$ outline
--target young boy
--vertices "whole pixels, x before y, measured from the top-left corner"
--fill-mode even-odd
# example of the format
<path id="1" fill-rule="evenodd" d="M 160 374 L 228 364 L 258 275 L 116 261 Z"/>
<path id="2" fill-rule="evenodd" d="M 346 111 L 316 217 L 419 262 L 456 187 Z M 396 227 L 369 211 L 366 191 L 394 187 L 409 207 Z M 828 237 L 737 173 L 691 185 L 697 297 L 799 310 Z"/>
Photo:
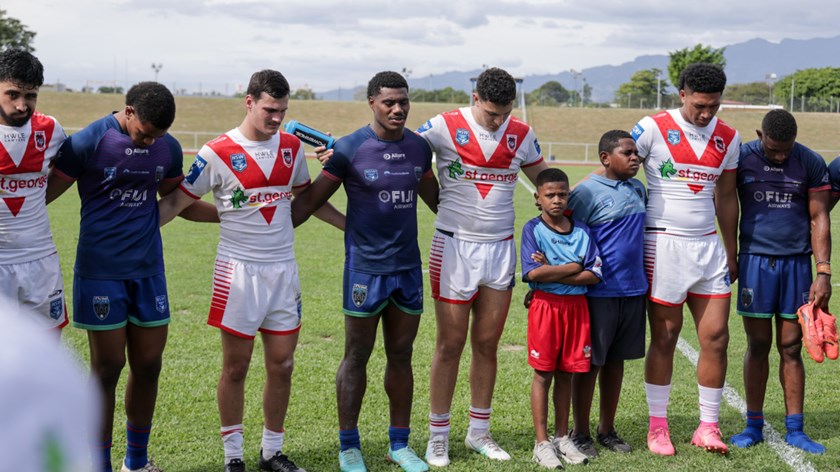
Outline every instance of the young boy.
<path id="1" fill-rule="evenodd" d="M 597 430 L 597 441 L 607 449 L 617 452 L 631 452 L 632 448 L 621 439 L 615 431 L 614 422 L 623 380 L 624 360 L 644 358 L 645 336 L 645 296 L 648 286 L 643 261 L 643 243 L 646 196 L 644 185 L 634 178 L 640 167 L 640 160 L 634 140 L 628 132 L 621 130 L 612 130 L 603 134 L 599 143 L 599 156 L 606 175 L 594 175 L 573 188 L 567 205 L 576 219 L 589 226 L 592 237 L 608 270 L 601 282 L 589 288 L 586 294 L 589 310 L 592 347 L 591 368 L 588 373 L 577 373 L 572 376 L 574 424 L 572 438 L 580 451 L 591 458 L 598 456 L 590 434 L 589 418 L 596 380 L 600 378 L 600 420 Z"/>
<path id="2" fill-rule="evenodd" d="M 522 231 L 521 256 L 523 278 L 534 292 L 528 315 L 528 343 L 529 363 L 535 371 L 531 389 L 532 415 L 537 437 L 532 458 L 543 467 L 562 469 L 558 456 L 572 464 L 587 463 L 589 458 L 578 451 L 568 433 L 568 424 L 572 373 L 589 371 L 591 351 L 588 308 L 585 295 L 586 285 L 597 284 L 602 279 L 600 256 L 586 226 L 573 220 L 565 214 L 569 190 L 568 176 L 560 169 L 546 169 L 537 176 L 536 202 L 542 213 L 528 222 Z M 555 436 L 550 442 L 547 433 L 548 393 L 553 377 L 555 381 Z"/>

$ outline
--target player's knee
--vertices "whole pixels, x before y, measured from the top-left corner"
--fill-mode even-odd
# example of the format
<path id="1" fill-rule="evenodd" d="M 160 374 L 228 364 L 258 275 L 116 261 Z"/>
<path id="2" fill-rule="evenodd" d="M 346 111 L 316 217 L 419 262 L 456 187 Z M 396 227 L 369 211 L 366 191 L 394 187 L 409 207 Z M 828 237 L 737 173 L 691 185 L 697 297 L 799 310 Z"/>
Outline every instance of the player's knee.
<path id="1" fill-rule="evenodd" d="M 289 357 L 268 362 L 266 368 L 267 374 L 275 378 L 286 380 L 290 380 L 294 369 L 294 358 L 290 355 Z"/>
<path id="2" fill-rule="evenodd" d="M 366 346 L 351 346 L 347 348 L 342 363 L 346 368 L 357 369 L 365 369 L 371 354 L 371 349 Z"/>
<path id="3" fill-rule="evenodd" d="M 757 356 L 764 357 L 768 356 L 770 351 L 772 342 L 770 339 L 761 337 L 762 338 L 748 336 L 747 343 L 747 350 L 749 355 L 753 356 Z"/>
<path id="4" fill-rule="evenodd" d="M 485 359 L 495 359 L 497 355 L 498 341 L 497 339 L 487 339 L 486 341 L 482 342 L 478 340 L 472 344 L 472 353 L 474 357 L 479 357 Z"/>
<path id="5" fill-rule="evenodd" d="M 106 390 L 115 387 L 119 381 L 121 373 L 125 365 L 125 358 L 105 361 L 98 361 L 91 366 L 91 368 L 100 383 Z"/>
<path id="6" fill-rule="evenodd" d="M 223 380 L 233 383 L 243 383 L 246 379 L 249 368 L 249 362 L 245 361 L 233 361 L 225 363 L 222 369 L 222 374 Z"/>
<path id="7" fill-rule="evenodd" d="M 411 364 L 413 353 L 413 343 L 406 343 L 401 345 L 391 346 L 386 346 L 386 356 L 389 364 L 406 365 L 410 366 Z"/>
<path id="8" fill-rule="evenodd" d="M 465 338 L 446 337 L 445 339 L 439 339 L 436 348 L 436 354 L 441 358 L 445 360 L 458 359 L 459 360 L 465 346 Z"/>
<path id="9" fill-rule="evenodd" d="M 801 362 L 801 354 L 802 344 L 801 339 L 797 338 L 784 341 L 777 347 L 782 361 L 797 362 Z"/>
<path id="10" fill-rule="evenodd" d="M 712 351 L 712 352 L 725 353 L 728 347 L 729 337 L 728 329 L 725 327 L 704 333 L 699 338 L 701 348 Z"/>

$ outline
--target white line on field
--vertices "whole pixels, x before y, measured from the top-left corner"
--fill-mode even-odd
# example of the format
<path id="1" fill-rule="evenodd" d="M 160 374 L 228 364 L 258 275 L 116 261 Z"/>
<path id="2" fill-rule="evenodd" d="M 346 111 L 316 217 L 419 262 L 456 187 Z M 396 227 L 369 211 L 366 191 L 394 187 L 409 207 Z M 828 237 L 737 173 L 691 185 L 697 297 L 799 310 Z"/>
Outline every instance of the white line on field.
<path id="1" fill-rule="evenodd" d="M 535 193 L 536 189 L 525 179 L 519 177 L 518 182 L 521 184 L 532 194 Z"/>
<path id="2" fill-rule="evenodd" d="M 765 419 L 765 422 L 763 430 L 765 441 L 772 450 L 795 471 L 808 472 L 816 472 L 816 470 L 804 456 L 803 451 L 792 447 L 786 444 L 779 433 Z M 727 403 L 738 411 L 742 417 L 746 418 L 746 406 L 745 402 L 734 389 L 725 383 L 724 388 L 723 396 Z M 696 367 L 699 359 L 699 353 L 680 336 L 677 346 L 681 353 Z"/>

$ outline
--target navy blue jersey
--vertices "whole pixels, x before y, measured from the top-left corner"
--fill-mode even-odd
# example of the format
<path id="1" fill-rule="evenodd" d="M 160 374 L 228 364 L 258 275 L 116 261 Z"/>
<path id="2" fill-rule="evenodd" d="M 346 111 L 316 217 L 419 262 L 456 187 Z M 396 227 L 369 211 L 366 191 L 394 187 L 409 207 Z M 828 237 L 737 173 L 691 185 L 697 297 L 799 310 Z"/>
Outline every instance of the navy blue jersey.
<path id="1" fill-rule="evenodd" d="M 840 194 L 840 157 L 834 158 L 828 166 L 829 176 L 832 194 L 836 196 L 836 195 Z"/>
<path id="2" fill-rule="evenodd" d="M 418 197 L 418 184 L 422 178 L 432 178 L 431 149 L 424 139 L 409 131 L 405 132 L 402 139 L 395 141 L 380 140 L 368 125 L 336 141 L 333 155 L 322 172 L 325 177 L 343 182 L 347 198 L 345 236 L 346 268 L 354 271 L 373 274 L 390 274 L 421 266 L 420 252 L 417 242 L 417 223 L 416 212 Z"/>
<path id="3" fill-rule="evenodd" d="M 546 224 L 540 215 L 526 222 L 522 230 L 521 247 L 520 253 L 522 268 L 522 280 L 529 283 L 530 288 L 558 295 L 574 295 L 585 294 L 587 290 L 587 285 L 571 285 L 554 282 L 534 282 L 529 279 L 528 274 L 542 265 L 530 259 L 532 254 L 538 251 L 544 255 L 550 265 L 561 265 L 574 262 L 581 264 L 584 270 L 592 271 L 599 279 L 603 279 L 600 255 L 587 226 L 575 220 L 571 220 L 572 226 L 568 233 L 560 233 Z"/>
<path id="4" fill-rule="evenodd" d="M 94 122 L 79 132 L 70 136 L 61 148 L 55 169 L 66 178 L 76 180 L 81 201 L 81 219 L 75 271 L 81 277 L 104 279 L 126 279 L 146 277 L 162 273 L 164 269 L 156 193 L 162 180 L 182 178 L 182 152 L 179 143 L 168 134 L 147 148 L 136 147 L 129 136 L 122 131 L 116 117 L 110 115 Z"/>
<path id="5" fill-rule="evenodd" d="M 568 208 L 573 210 L 573 217 L 587 225 L 601 256 L 605 272 L 602 281 L 596 285 L 590 286 L 586 296 L 594 297 L 622 297 L 642 295 L 647 292 L 648 284 L 643 262 L 644 244 L 644 228 L 646 196 L 644 186 L 638 179 L 614 180 L 598 175 L 593 175 L 573 188 L 568 201 Z"/>
<path id="6" fill-rule="evenodd" d="M 829 190 L 828 172 L 823 158 L 803 145 L 795 143 L 790 156 L 783 164 L 777 165 L 767 160 L 761 147 L 760 141 L 754 140 L 741 146 L 740 158 L 737 170 L 737 186 L 741 210 L 739 248 L 741 253 L 777 256 L 805 255 L 811 253 L 810 232 L 809 192 Z"/>

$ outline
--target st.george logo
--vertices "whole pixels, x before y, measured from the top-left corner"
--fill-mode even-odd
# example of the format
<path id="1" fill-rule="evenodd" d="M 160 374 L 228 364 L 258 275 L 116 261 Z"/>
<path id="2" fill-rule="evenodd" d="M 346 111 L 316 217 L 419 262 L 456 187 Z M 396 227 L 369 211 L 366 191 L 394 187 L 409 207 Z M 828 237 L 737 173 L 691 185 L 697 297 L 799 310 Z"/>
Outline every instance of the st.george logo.
<path id="1" fill-rule="evenodd" d="M 292 149 L 290 148 L 282 148 L 281 150 L 282 158 L 283 162 L 286 167 L 292 167 L 293 159 L 292 153 Z"/>
<path id="2" fill-rule="evenodd" d="M 506 136 L 506 144 L 509 151 L 513 151 L 516 149 L 517 145 L 517 136 L 513 134 L 509 134 L 507 135 Z"/>
<path id="3" fill-rule="evenodd" d="M 35 131 L 34 136 L 35 147 L 39 151 L 44 151 L 46 148 L 46 138 L 45 131 L 39 130 L 41 131 Z"/>

